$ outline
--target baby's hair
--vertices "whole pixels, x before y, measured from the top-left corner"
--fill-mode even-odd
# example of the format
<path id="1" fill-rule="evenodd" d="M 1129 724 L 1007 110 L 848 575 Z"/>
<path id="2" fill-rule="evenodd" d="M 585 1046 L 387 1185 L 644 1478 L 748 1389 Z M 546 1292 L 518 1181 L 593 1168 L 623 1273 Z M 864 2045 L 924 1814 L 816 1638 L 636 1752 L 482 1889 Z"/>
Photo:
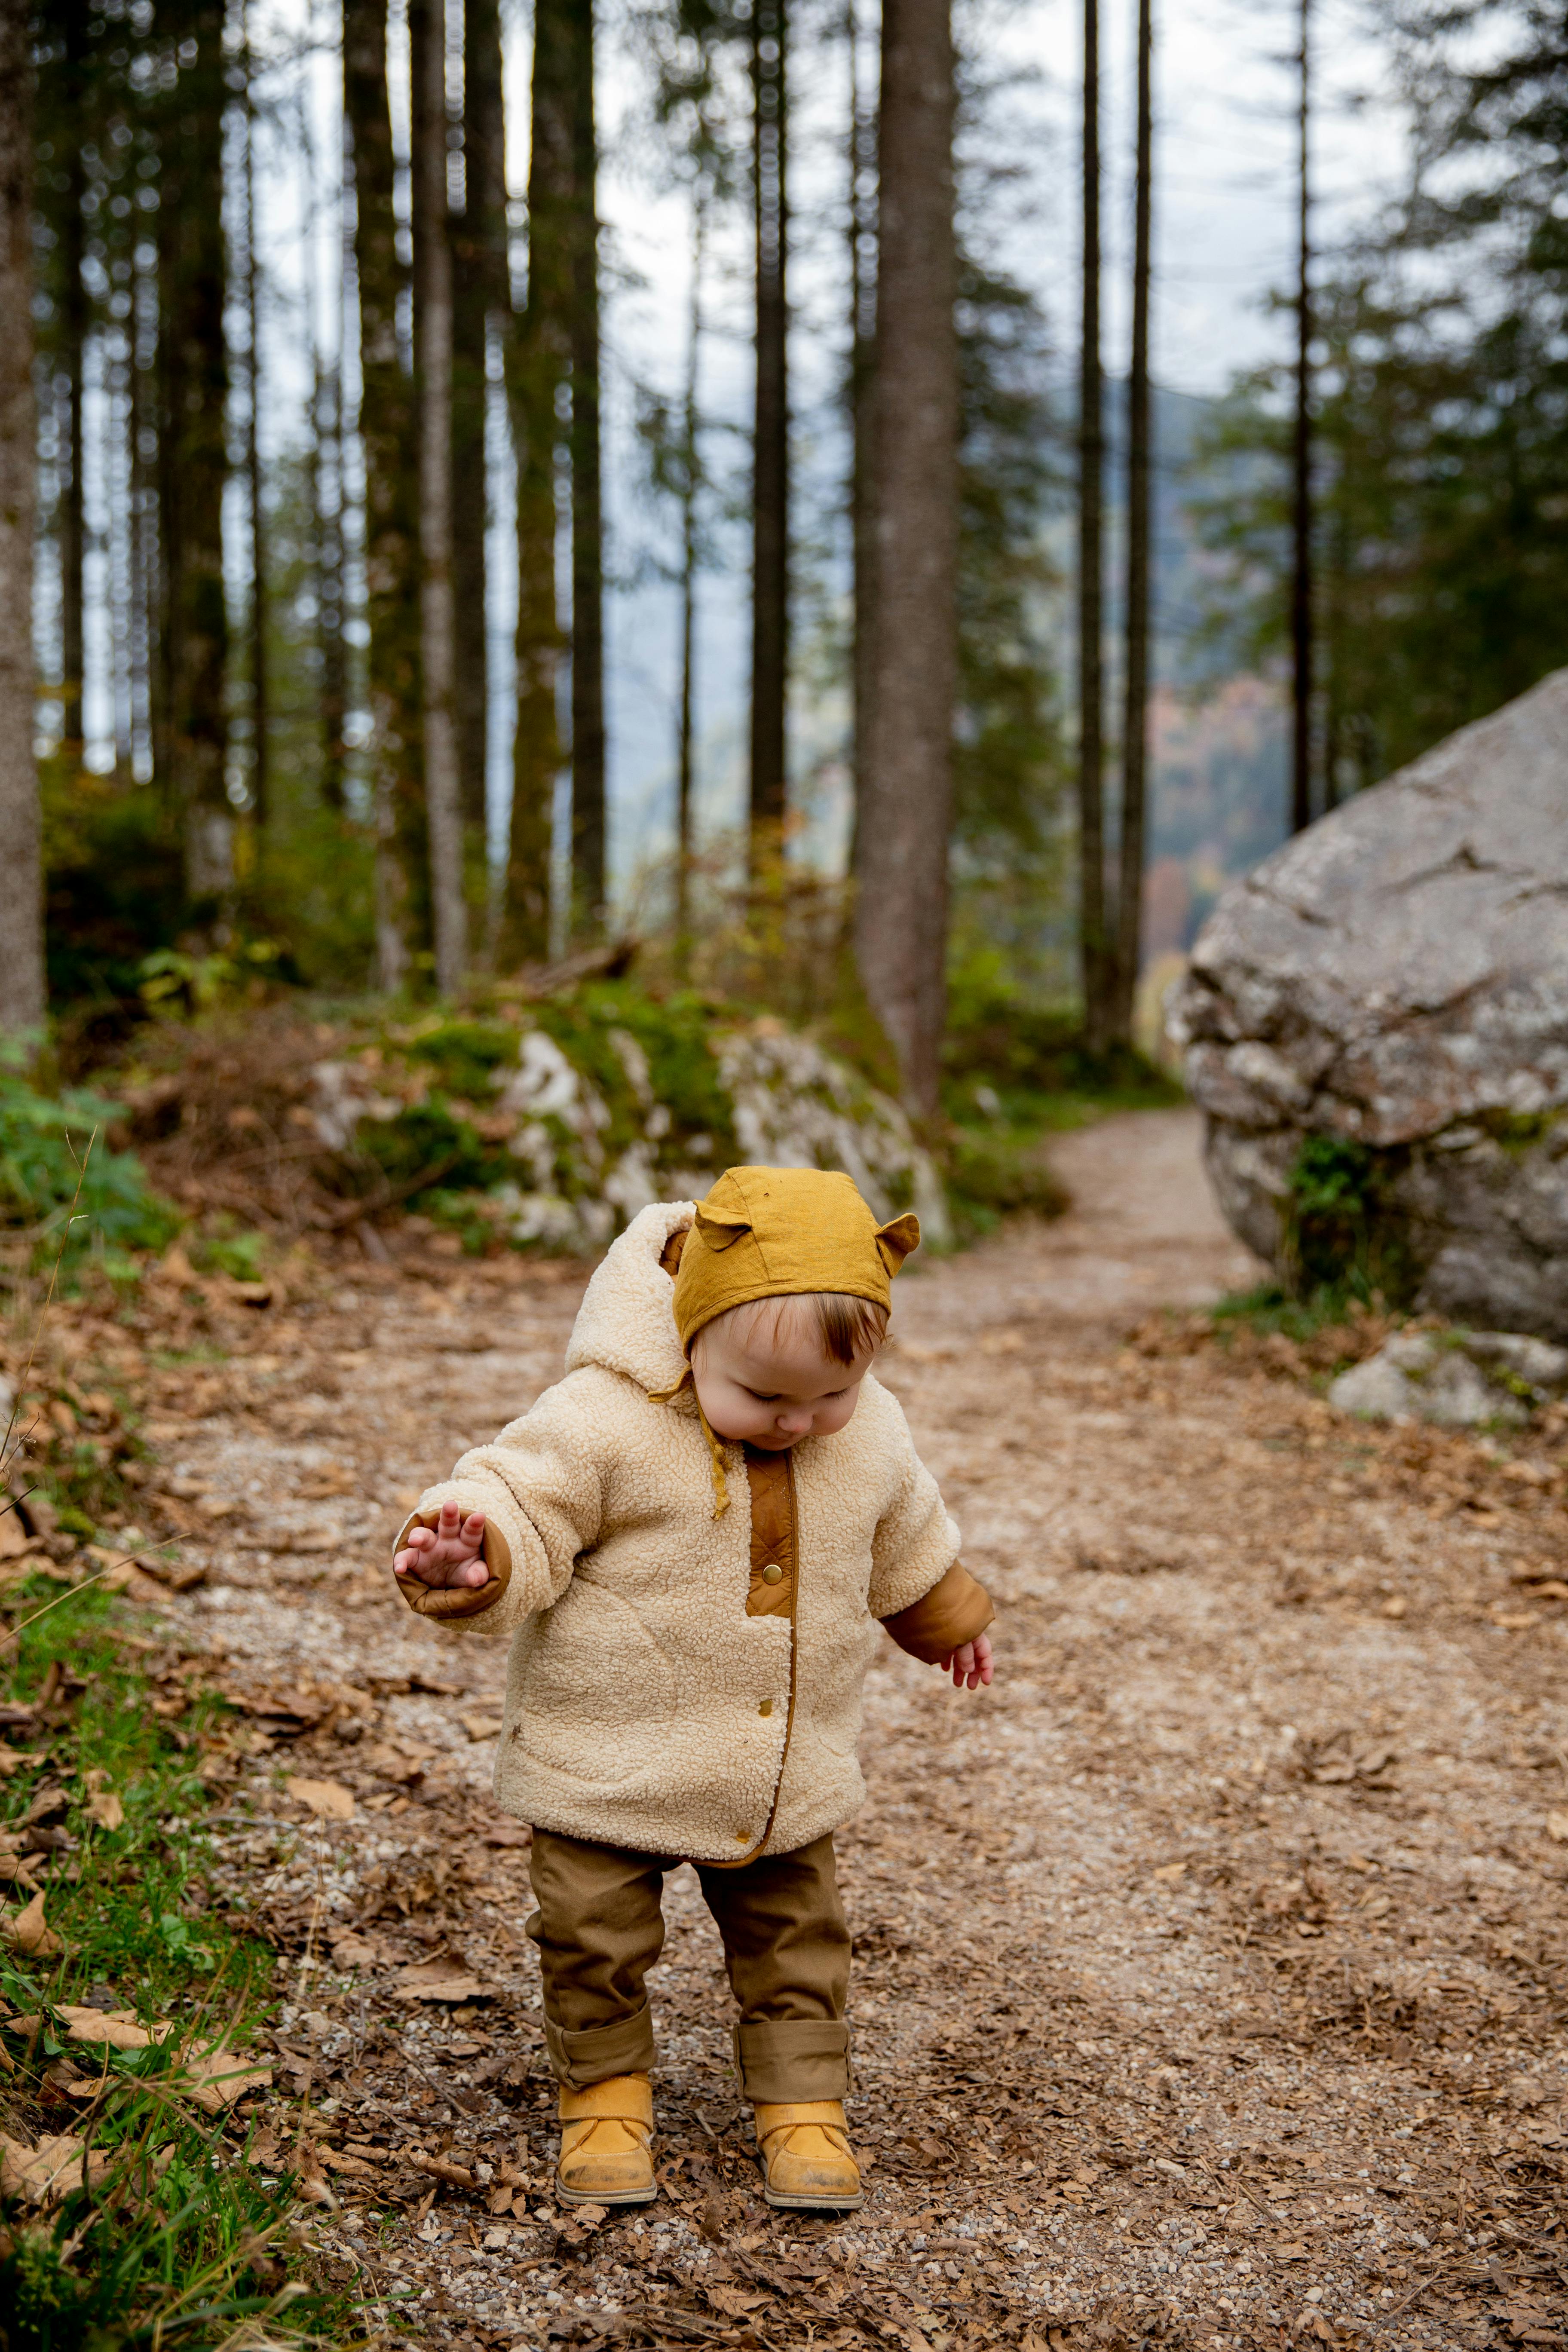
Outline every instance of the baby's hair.
<path id="1" fill-rule="evenodd" d="M 810 1309 L 814 1333 L 825 1354 L 840 1364 L 850 1367 L 861 1355 L 873 1353 L 885 1340 L 889 1318 L 889 1309 L 879 1303 L 847 1294 L 800 1293 L 747 1302 L 715 1318 L 709 1330 L 745 1315 L 753 1328 L 764 1313 L 772 1313 L 772 1337 L 776 1340 L 784 1323 L 795 1318 L 797 1310 Z"/>

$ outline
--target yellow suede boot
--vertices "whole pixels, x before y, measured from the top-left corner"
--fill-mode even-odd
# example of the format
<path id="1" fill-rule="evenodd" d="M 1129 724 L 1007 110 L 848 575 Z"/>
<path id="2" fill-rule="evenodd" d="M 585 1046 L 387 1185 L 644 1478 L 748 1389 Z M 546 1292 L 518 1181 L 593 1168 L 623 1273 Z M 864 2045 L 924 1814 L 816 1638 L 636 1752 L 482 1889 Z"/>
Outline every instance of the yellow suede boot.
<path id="1" fill-rule="evenodd" d="M 595 2203 L 605 2207 L 647 2203 L 658 2196 L 651 2156 L 653 2105 L 649 2075 L 640 2073 L 614 2076 L 581 2090 L 560 2087 L 559 2113 L 563 2129 L 556 2180 L 557 2198 L 565 2206 Z"/>
<path id="2" fill-rule="evenodd" d="M 848 2143 L 842 2102 L 834 2100 L 754 2105 L 756 2135 L 763 2165 L 765 2201 L 775 2208 L 847 2211 L 858 2209 L 865 2201 L 859 2173 Z"/>

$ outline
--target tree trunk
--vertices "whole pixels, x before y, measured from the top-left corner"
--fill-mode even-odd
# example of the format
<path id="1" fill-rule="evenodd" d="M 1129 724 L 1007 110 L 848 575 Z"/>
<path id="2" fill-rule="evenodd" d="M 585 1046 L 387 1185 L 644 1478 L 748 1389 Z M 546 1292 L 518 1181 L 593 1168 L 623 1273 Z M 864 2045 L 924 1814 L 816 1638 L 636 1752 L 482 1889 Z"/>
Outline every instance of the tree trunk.
<path id="1" fill-rule="evenodd" d="M 787 364 L 787 100 L 785 52 L 787 0 L 755 0 L 752 9 L 753 188 L 755 297 L 755 368 L 753 454 L 752 642 L 750 765 L 750 867 L 754 881 L 781 853 L 786 803 L 786 727 L 789 552 L 789 432 Z"/>
<path id="2" fill-rule="evenodd" d="M 0 1034 L 33 1033 L 41 1025 L 46 1009 L 38 789 L 34 751 L 32 609 L 36 449 L 32 357 L 32 74 L 27 0 L 0 0 Z"/>
<path id="3" fill-rule="evenodd" d="M 387 80 L 385 0 L 343 0 L 344 110 L 352 143 L 355 214 L 353 247 L 358 295 L 362 388 L 359 422 L 364 465 L 366 608 L 369 629 L 368 685 L 372 723 L 371 766 L 376 834 L 377 983 L 387 992 L 401 987 L 428 934 L 429 888 L 423 771 L 417 488 L 418 455 L 412 379 L 398 333 L 399 299 L 407 291 L 407 272 L 398 258 L 394 159 Z"/>
<path id="4" fill-rule="evenodd" d="M 260 295 L 255 178 L 255 112 L 252 86 L 254 63 L 249 45 L 248 6 L 243 16 L 245 47 L 245 176 L 247 260 L 246 293 L 249 345 L 247 366 L 248 409 L 247 426 L 247 467 L 251 543 L 250 641 L 252 757 L 250 785 L 254 825 L 258 851 L 264 853 L 269 809 L 266 554 L 263 473 L 259 440 L 261 368 L 259 347 Z"/>
<path id="5" fill-rule="evenodd" d="M 326 366 L 319 351 L 314 359 L 311 459 L 317 642 L 320 673 L 321 798 L 324 806 L 341 814 L 345 807 L 346 763 L 345 727 L 348 704 L 348 654 L 345 629 L 342 361 Z"/>
<path id="6" fill-rule="evenodd" d="M 445 13 L 443 0 L 408 0 L 411 65 L 413 216 L 416 291 L 416 358 L 419 423 L 420 625 L 424 758 L 437 988 L 445 995 L 459 988 L 467 963 L 461 802 L 455 712 L 455 625 L 452 577 L 452 275 L 447 206 Z"/>
<path id="7" fill-rule="evenodd" d="M 67 407 L 64 438 L 68 479 L 58 518 L 61 600 L 62 752 L 68 765 L 79 765 L 83 752 L 83 632 L 85 543 L 83 396 L 85 355 L 89 327 L 89 301 L 84 281 L 86 178 L 81 150 L 87 133 L 84 117 L 88 96 L 88 10 L 84 0 L 64 0 L 59 19 L 64 49 L 56 111 L 63 134 L 62 176 L 66 183 L 60 201 L 60 344 Z"/>
<path id="8" fill-rule="evenodd" d="M 570 442 L 572 508 L 572 829 L 574 929 L 590 938 L 602 930 L 606 912 L 606 756 L 604 699 L 603 518 L 601 467 L 600 331 L 597 246 L 594 13 L 592 0 L 580 0 L 572 12 L 572 116 L 573 167 L 570 352 L 572 402 Z"/>
<path id="9" fill-rule="evenodd" d="M 681 646 L 679 720 L 676 895 L 676 963 L 683 977 L 689 966 L 690 945 L 690 888 L 693 846 L 694 730 L 696 606 L 700 556 L 699 509 L 701 461 L 699 395 L 706 236 L 706 195 L 700 185 L 694 192 L 688 364 L 683 406 L 680 488 L 681 561 Z"/>
<path id="10" fill-rule="evenodd" d="M 1351 581 L 1352 556 L 1349 520 L 1342 504 L 1334 511 L 1326 571 L 1323 650 L 1326 656 L 1325 709 L 1323 716 L 1322 796 L 1325 814 L 1340 804 L 1342 774 L 1347 754 L 1348 718 L 1344 697 L 1347 665 L 1347 594 Z"/>
<path id="11" fill-rule="evenodd" d="M 1112 960 L 1105 913 L 1102 706 L 1102 520 L 1103 398 L 1100 314 L 1100 179 L 1098 0 L 1085 0 L 1082 135 L 1082 260 L 1079 403 L 1079 616 L 1080 949 L 1086 1043 L 1092 1053 L 1104 1050 L 1111 1027 Z"/>
<path id="12" fill-rule="evenodd" d="M 162 554 L 159 475 L 155 456 L 160 422 L 161 373 L 157 359 L 161 320 L 156 247 L 142 245 L 133 258 L 130 478 L 132 509 L 132 608 L 130 652 L 134 709 L 133 772 L 138 783 L 167 775 L 167 733 L 163 692 L 163 672 L 159 646 Z"/>
<path id="13" fill-rule="evenodd" d="M 464 211 L 452 224 L 454 326 L 452 426 L 453 452 L 453 583 L 456 609 L 464 618 L 457 638 L 456 708 L 463 818 L 481 866 L 487 814 L 489 685 L 487 610 L 488 468 L 487 464 L 488 336 L 492 325 L 503 328 L 510 310 L 500 13 L 499 0 L 464 0 Z"/>
<path id="14" fill-rule="evenodd" d="M 1152 0 L 1139 0 L 1137 61 L 1137 111 L 1131 342 L 1128 396 L 1127 501 L 1128 525 L 1126 647 L 1114 1035 L 1129 1044 L 1142 958 L 1142 898 L 1145 854 L 1150 593 L 1151 394 L 1149 362 L 1152 185 Z"/>
<path id="15" fill-rule="evenodd" d="M 527 306 L 520 331 L 509 347 L 508 389 L 517 468 L 518 607 L 516 635 L 517 709 L 511 812 L 500 950 L 502 968 L 547 957 L 550 945 L 552 823 L 554 790 L 563 758 L 557 702 L 562 646 L 556 587 L 557 490 L 561 432 L 557 396 L 566 379 L 571 276 L 569 223 L 574 172 L 570 100 L 573 0 L 534 0 Z"/>
<path id="16" fill-rule="evenodd" d="M 196 902 L 221 900 L 233 886 L 232 814 L 226 791 L 226 677 L 228 635 L 223 562 L 222 516 L 227 471 L 226 406 L 229 387 L 225 319 L 226 258 L 223 228 L 223 131 L 226 98 L 223 0 L 183 0 L 167 26 L 184 56 L 165 109 L 158 217 L 163 294 L 163 415 L 159 453 L 164 519 L 164 632 L 170 783 L 184 833 L 186 889 Z"/>
<path id="17" fill-rule="evenodd" d="M 879 135 L 880 193 L 876 360 L 870 452 L 876 491 L 873 696 L 862 792 L 856 943 L 866 993 L 897 1054 L 906 1101 L 923 1118 L 937 1113 L 943 1023 L 957 642 L 958 456 L 959 404 L 952 166 L 953 66 L 948 0 L 884 0 Z"/>
<path id="18" fill-rule="evenodd" d="M 849 199 L 847 208 L 850 312 L 847 393 L 850 429 L 849 509 L 852 575 L 851 651 L 851 782 L 856 800 L 851 820 L 848 867 L 852 878 L 858 874 L 860 781 L 874 687 L 874 501 L 869 444 L 874 357 L 876 286 L 873 261 L 876 215 L 875 182 L 876 108 L 866 100 L 860 82 L 859 26 L 856 0 L 848 0 L 847 27 L 850 73 Z"/>
<path id="19" fill-rule="evenodd" d="M 1300 0 L 1297 353 L 1292 456 L 1293 554 L 1290 613 L 1292 659 L 1292 718 L 1289 830 L 1303 831 L 1311 822 L 1310 789 L 1313 653 L 1311 431 L 1311 343 L 1313 325 L 1310 281 L 1310 0 Z"/>

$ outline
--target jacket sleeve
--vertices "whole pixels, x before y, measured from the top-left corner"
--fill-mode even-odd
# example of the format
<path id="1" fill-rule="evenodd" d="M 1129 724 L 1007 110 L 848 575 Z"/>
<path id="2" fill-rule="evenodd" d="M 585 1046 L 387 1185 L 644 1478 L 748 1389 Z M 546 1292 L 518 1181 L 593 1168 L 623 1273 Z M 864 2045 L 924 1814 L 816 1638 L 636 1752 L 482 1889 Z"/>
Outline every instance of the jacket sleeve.
<path id="1" fill-rule="evenodd" d="M 873 1616 L 887 1621 L 922 1600 L 944 1577 L 958 1555 L 959 1531 L 947 1513 L 935 1480 L 917 1454 L 898 1400 L 879 1386 L 878 1398 L 891 1415 L 890 1438 L 900 1457 L 898 1487 L 878 1523 L 872 1544 L 873 1564 L 868 1602 Z"/>
<path id="2" fill-rule="evenodd" d="M 939 1581 L 924 1597 L 908 1608 L 883 1620 L 885 1629 L 900 1649 L 927 1664 L 939 1663 L 973 1640 L 994 1620 L 994 1608 L 986 1591 L 961 1562 L 955 1559 Z"/>
<path id="3" fill-rule="evenodd" d="M 578 1555 L 597 1542 L 603 1518 L 606 1459 L 599 1442 L 599 1420 L 576 1391 L 595 1374 L 570 1375 L 490 1443 L 463 1455 L 449 1479 L 426 1490 L 398 1532 L 394 1551 L 403 1549 L 415 1524 L 433 1525 L 444 1503 L 485 1514 L 484 1559 L 489 1577 L 483 1588 L 442 1590 L 399 1579 L 398 1589 L 415 1612 L 458 1629 L 509 1637 L 527 1616 L 552 1605 L 565 1591 Z"/>

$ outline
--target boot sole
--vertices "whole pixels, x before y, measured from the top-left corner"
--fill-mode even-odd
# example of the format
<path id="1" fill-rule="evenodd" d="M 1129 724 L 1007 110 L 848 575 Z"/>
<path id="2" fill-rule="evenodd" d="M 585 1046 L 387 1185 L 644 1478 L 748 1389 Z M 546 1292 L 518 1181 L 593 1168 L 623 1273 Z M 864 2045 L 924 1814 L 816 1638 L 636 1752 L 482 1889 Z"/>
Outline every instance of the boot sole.
<path id="1" fill-rule="evenodd" d="M 557 2177 L 553 2185 L 553 2192 L 557 2202 L 567 2207 L 595 2205 L 606 2209 L 649 2204 L 657 2200 L 658 2193 L 657 2182 L 647 2189 L 616 2193 L 575 2190 L 567 2187 Z"/>
<path id="2" fill-rule="evenodd" d="M 764 2175 L 763 2190 L 764 2201 L 773 2209 L 840 2213 L 847 2213 L 860 2210 L 866 2202 L 866 2192 L 862 2190 L 852 2197 L 807 2196 L 777 2191 L 768 2185 Z"/>

